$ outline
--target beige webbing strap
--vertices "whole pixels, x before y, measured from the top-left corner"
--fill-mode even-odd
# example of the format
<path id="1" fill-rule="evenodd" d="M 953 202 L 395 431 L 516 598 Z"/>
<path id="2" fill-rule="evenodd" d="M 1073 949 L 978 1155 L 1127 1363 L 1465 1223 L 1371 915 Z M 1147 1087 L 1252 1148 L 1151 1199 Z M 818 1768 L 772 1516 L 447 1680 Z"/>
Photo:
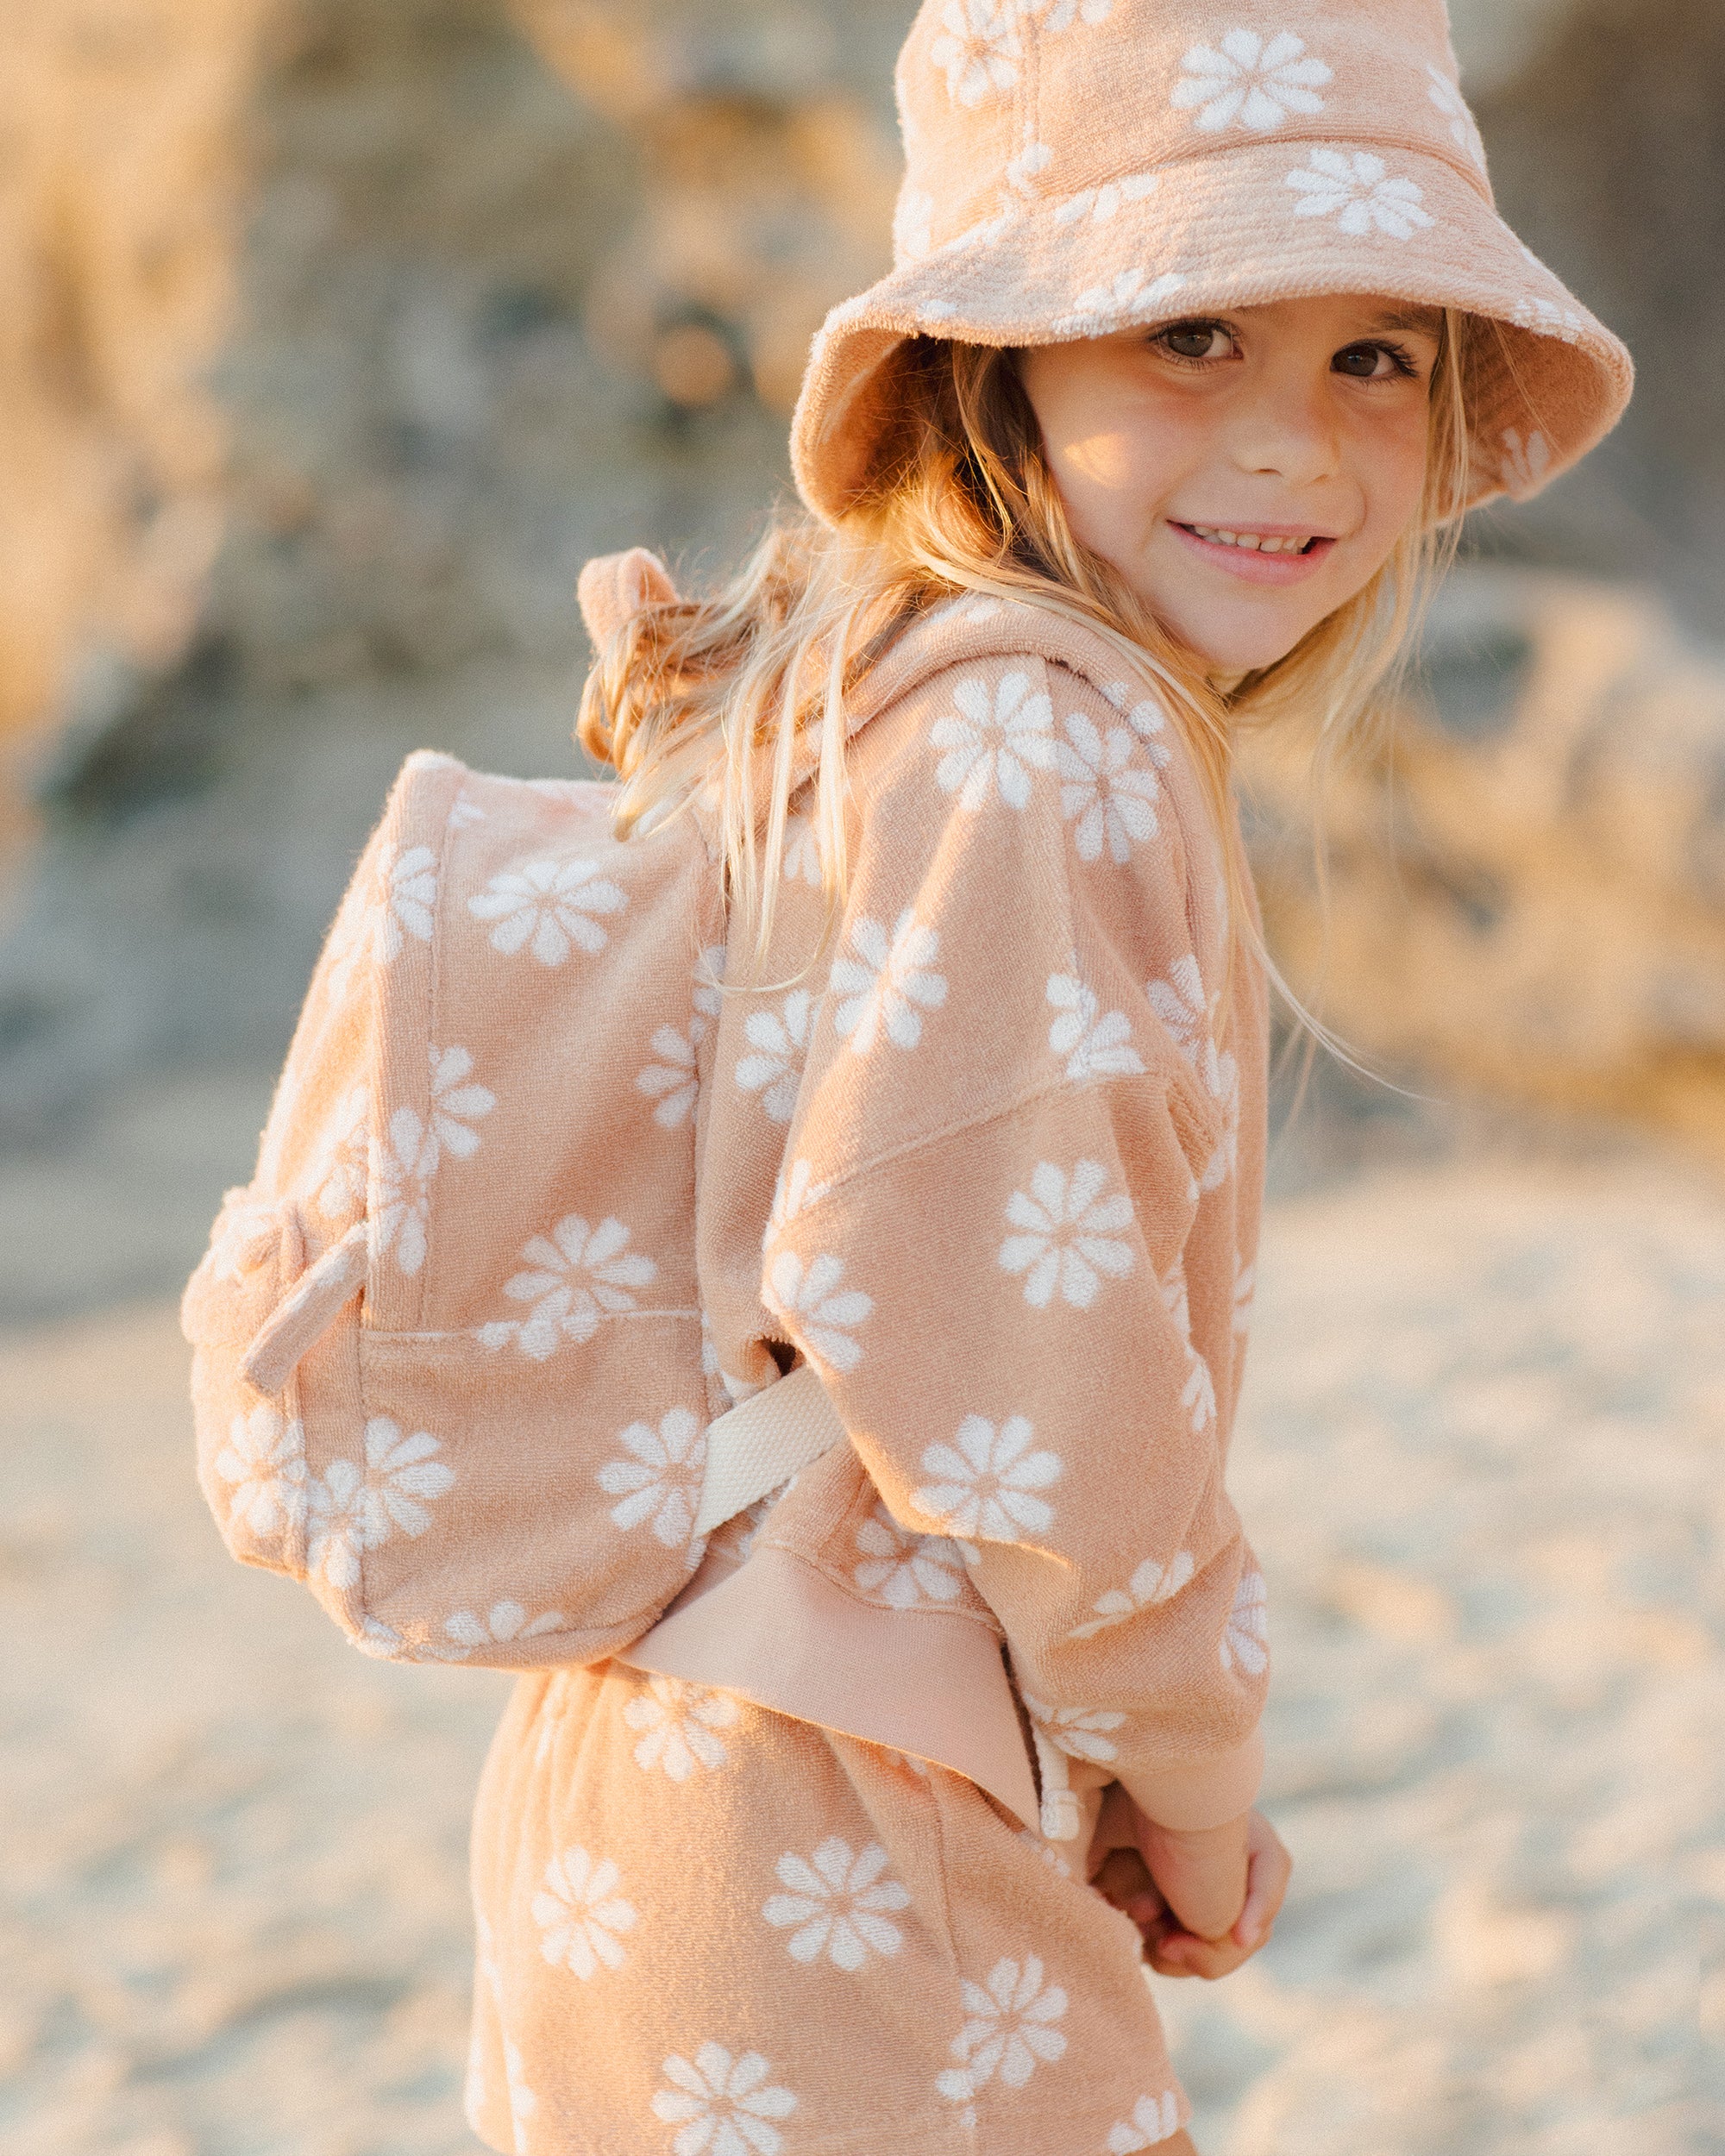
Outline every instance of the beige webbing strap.
<path id="1" fill-rule="evenodd" d="M 708 1534 L 846 1437 L 844 1426 L 813 1369 L 806 1364 L 718 1417 L 707 1429 L 705 1477 L 694 1530 L 697 1537 Z"/>

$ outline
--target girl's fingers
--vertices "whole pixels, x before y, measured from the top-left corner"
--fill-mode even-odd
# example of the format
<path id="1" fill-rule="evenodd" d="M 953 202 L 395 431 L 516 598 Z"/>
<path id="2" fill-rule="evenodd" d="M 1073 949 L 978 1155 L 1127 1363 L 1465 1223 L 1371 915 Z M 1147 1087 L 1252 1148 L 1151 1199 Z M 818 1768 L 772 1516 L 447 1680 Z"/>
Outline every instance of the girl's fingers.
<path id="1" fill-rule="evenodd" d="M 1250 1953 L 1264 1944 L 1283 1905 L 1291 1875 L 1291 1858 L 1270 1824 L 1260 1814 L 1254 1814 L 1251 1830 L 1246 1900 L 1230 1936 Z"/>

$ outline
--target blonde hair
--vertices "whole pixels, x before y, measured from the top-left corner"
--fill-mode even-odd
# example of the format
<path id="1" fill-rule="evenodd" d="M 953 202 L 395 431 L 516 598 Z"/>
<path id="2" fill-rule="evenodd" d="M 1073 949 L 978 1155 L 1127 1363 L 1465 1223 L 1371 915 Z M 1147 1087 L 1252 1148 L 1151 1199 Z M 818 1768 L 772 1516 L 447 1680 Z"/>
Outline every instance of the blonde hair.
<path id="1" fill-rule="evenodd" d="M 1468 495 L 1465 381 L 1470 317 L 1446 310 L 1432 388 L 1424 513 L 1371 584 L 1275 664 L 1220 692 L 1110 566 L 1075 537 L 1043 453 L 1038 427 L 1010 351 L 944 340 L 911 337 L 894 352 L 880 402 L 894 417 L 880 442 L 869 482 L 836 530 L 800 514 L 779 517 L 737 576 L 709 597 L 650 604 L 609 639 L 585 686 L 577 732 L 583 749 L 619 774 L 615 819 L 620 832 L 662 821 L 701 795 L 717 805 L 731 905 L 752 928 L 756 967 L 768 950 L 784 858 L 790 797 L 806 780 L 829 906 L 841 907 L 848 881 L 845 753 L 848 699 L 900 631 L 927 608 L 963 591 L 1026 603 L 1089 626 L 1118 648 L 1126 669 L 1155 676 L 1203 782 L 1227 871 L 1235 944 L 1244 935 L 1267 964 L 1243 889 L 1246 869 L 1230 838 L 1233 739 L 1238 728 L 1295 710 L 1315 716 L 1320 760 L 1357 730 L 1407 650 Z M 1329 1040 L 1271 968 L 1272 976 L 1305 1023 Z"/>

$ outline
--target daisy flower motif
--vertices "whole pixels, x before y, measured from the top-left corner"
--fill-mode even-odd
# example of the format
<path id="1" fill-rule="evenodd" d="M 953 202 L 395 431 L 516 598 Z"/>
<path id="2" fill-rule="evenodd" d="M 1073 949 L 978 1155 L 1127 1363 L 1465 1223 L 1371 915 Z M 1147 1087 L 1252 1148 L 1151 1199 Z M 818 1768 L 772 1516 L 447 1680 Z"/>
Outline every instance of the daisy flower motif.
<path id="1" fill-rule="evenodd" d="M 282 1222 L 275 1205 L 251 1199 L 244 1188 L 229 1191 L 211 1237 L 210 1249 L 206 1260 L 213 1282 L 238 1282 L 261 1265 L 279 1243 Z"/>
<path id="2" fill-rule="evenodd" d="M 931 745 L 945 752 L 936 768 L 937 782 L 944 792 L 957 793 L 959 807 L 970 812 L 982 808 L 995 793 L 1009 806 L 1022 811 L 1030 799 L 1032 770 L 1051 768 L 1054 761 L 1052 703 L 1045 693 L 1032 694 L 1029 676 L 1015 672 L 1004 676 L 992 693 L 987 680 L 977 676 L 958 682 L 952 693 L 957 711 L 937 719 L 930 732 Z"/>
<path id="3" fill-rule="evenodd" d="M 966 108 L 975 108 L 992 95 L 1010 90 L 1016 84 L 1022 48 L 1013 24 L 1013 0 L 949 0 L 941 16 L 942 33 L 929 47 L 932 62 L 945 74 L 950 98 Z"/>
<path id="4" fill-rule="evenodd" d="M 1500 464 L 1500 477 L 1507 490 L 1517 497 L 1534 491 L 1546 480 L 1552 462 L 1550 445 L 1541 432 L 1530 429 L 1525 435 L 1514 428 L 1504 430 L 1502 437 L 1503 454 Z"/>
<path id="5" fill-rule="evenodd" d="M 653 1120 L 662 1128 L 679 1128 L 687 1121 L 696 1103 L 699 1091 L 698 1050 L 706 1031 L 706 1020 L 697 1014 L 685 1032 L 667 1022 L 658 1026 L 651 1037 L 650 1050 L 660 1062 L 644 1068 L 637 1075 L 636 1089 L 656 1100 Z"/>
<path id="6" fill-rule="evenodd" d="M 1050 1162 L 1040 1163 L 1032 1174 L 1029 1192 L 1013 1192 L 1006 1206 L 1007 1223 L 1017 1231 L 1000 1245 L 997 1262 L 1008 1273 L 1025 1275 L 1024 1299 L 1034 1308 L 1047 1308 L 1057 1291 L 1068 1306 L 1088 1309 L 1095 1301 L 1104 1276 L 1120 1278 L 1131 1272 L 1136 1261 L 1133 1245 L 1124 1235 L 1135 1223 L 1131 1197 L 1124 1192 L 1103 1197 L 1107 1171 L 1099 1162 L 1081 1158 L 1069 1175 Z"/>
<path id="7" fill-rule="evenodd" d="M 1108 2156 L 1132 2156 L 1172 2140 L 1180 2128 L 1179 2103 L 1176 2092 L 1170 2089 L 1158 2096 L 1145 2096 L 1138 2100 L 1129 2120 L 1117 2124 L 1110 2130 L 1106 2145 Z"/>
<path id="8" fill-rule="evenodd" d="M 1171 1599 L 1193 1576 L 1195 1566 L 1191 1553 L 1181 1550 L 1166 1566 L 1152 1559 L 1145 1559 L 1135 1570 L 1126 1589 L 1107 1589 L 1094 1604 L 1095 1616 L 1073 1628 L 1067 1637 L 1073 1639 L 1088 1639 L 1151 1607 Z"/>
<path id="9" fill-rule="evenodd" d="M 1480 133 L 1458 86 L 1433 63 L 1427 62 L 1428 99 L 1447 122 L 1452 140 L 1483 172 L 1486 168 L 1486 157 Z"/>
<path id="10" fill-rule="evenodd" d="M 643 1771 L 659 1770 L 676 1783 L 687 1782 L 699 1767 L 713 1771 L 724 1764 L 729 1754 L 714 1731 L 733 1726 L 741 1718 L 737 1703 L 730 1695 L 655 1674 L 649 1680 L 647 1689 L 627 1701 L 622 1716 L 628 1727 L 642 1733 L 632 1756 Z"/>
<path id="11" fill-rule="evenodd" d="M 886 1915 L 908 1907 L 911 1896 L 902 1884 L 882 1877 L 888 1857 L 883 1846 L 872 1842 L 856 1855 L 844 1839 L 836 1836 L 825 1839 L 807 1859 L 789 1852 L 781 1857 L 775 1870 L 785 1892 L 770 1897 L 761 1911 L 766 1923 L 778 1928 L 795 1927 L 787 1943 L 791 1958 L 801 1963 L 813 1962 L 824 1953 L 835 1967 L 851 1974 L 862 1968 L 871 1951 L 885 1959 L 899 1952 L 904 1934 Z"/>
<path id="12" fill-rule="evenodd" d="M 511 1300 L 532 1306 L 525 1319 L 493 1321 L 478 1328 L 477 1338 L 493 1350 L 512 1343 L 531 1360 L 544 1361 L 567 1339 L 580 1344 L 592 1338 L 604 1317 L 635 1309 L 637 1290 L 650 1284 L 657 1276 L 656 1263 L 643 1254 L 629 1250 L 630 1230 L 611 1216 L 593 1228 L 582 1217 L 570 1215 L 557 1223 L 547 1236 L 536 1236 L 523 1248 L 522 1259 L 526 1269 L 505 1282 L 504 1292 Z"/>
<path id="13" fill-rule="evenodd" d="M 1197 109 L 1196 126 L 1206 131 L 1219 132 L 1237 125 L 1261 134 L 1283 127 L 1291 115 L 1313 116 L 1323 110 L 1325 101 L 1316 92 L 1333 80 L 1333 70 L 1321 60 L 1308 54 L 1303 39 L 1287 30 L 1265 39 L 1256 32 L 1238 27 L 1223 34 L 1218 48 L 1201 42 L 1188 51 L 1181 64 L 1182 72 L 1170 98 L 1176 110 Z"/>
<path id="14" fill-rule="evenodd" d="M 822 874 L 818 835 L 812 819 L 805 815 L 789 818 L 786 827 L 782 877 L 785 881 L 800 881 L 812 888 L 819 888 Z"/>
<path id="15" fill-rule="evenodd" d="M 1189 954 L 1175 962 L 1165 979 L 1147 983 L 1145 996 L 1189 1065 L 1195 1071 L 1199 1070 L 1208 1025 L 1209 1012 L 1195 956 Z"/>
<path id="16" fill-rule="evenodd" d="M 430 1047 L 430 1111 L 423 1121 L 413 1107 L 402 1106 L 391 1116 L 386 1132 L 370 1138 L 370 1171 L 378 1192 L 374 1219 L 374 1244 L 379 1252 L 392 1250 L 400 1270 L 410 1277 L 420 1272 L 427 1257 L 430 1184 L 446 1152 L 465 1160 L 478 1150 L 480 1138 L 471 1125 L 495 1109 L 497 1099 L 485 1086 L 467 1083 L 474 1067 L 470 1053 L 463 1048 L 440 1049 Z"/>
<path id="17" fill-rule="evenodd" d="M 852 1578 L 857 1588 L 897 1608 L 910 1608 L 922 1602 L 949 1602 L 959 1597 L 963 1581 L 963 1561 L 953 1542 L 945 1537 L 906 1532 L 899 1527 L 883 1503 L 877 1500 L 870 1516 L 857 1524 L 854 1542 L 862 1559 L 853 1569 Z"/>
<path id="18" fill-rule="evenodd" d="M 1055 320 L 1054 329 L 1063 337 L 1100 336 L 1135 323 L 1148 322 L 1166 310 L 1166 303 L 1186 285 L 1186 279 L 1177 273 L 1164 273 L 1153 278 L 1143 267 L 1132 266 L 1118 273 L 1110 282 L 1081 291 L 1070 312 Z"/>
<path id="19" fill-rule="evenodd" d="M 1063 1987 L 1046 1983 L 1044 1965 L 1036 1955 L 1027 1955 L 1022 1963 L 1007 1957 L 997 1962 L 983 1986 L 965 1979 L 961 1991 L 967 2019 L 950 2048 L 960 2066 L 944 2071 L 936 2081 L 939 2094 L 966 2105 L 995 2075 L 1008 2088 L 1023 2088 L 1039 2065 L 1060 2059 L 1067 2047 L 1066 2035 L 1055 2026 L 1067 2013 L 1068 1997 Z"/>
<path id="20" fill-rule="evenodd" d="M 1046 990 L 1047 1001 L 1059 1014 L 1051 1024 L 1048 1045 L 1055 1055 L 1064 1058 L 1067 1078 L 1080 1083 L 1092 1077 L 1142 1074 L 1145 1065 L 1132 1043 L 1131 1022 L 1123 1012 L 1101 1012 L 1098 994 L 1078 977 L 1074 962 L 1071 971 L 1050 976 Z"/>
<path id="21" fill-rule="evenodd" d="M 1161 704 L 1153 697 L 1133 701 L 1129 686 L 1122 681 L 1104 685 L 1100 693 L 1119 711 L 1140 740 L 1151 759 L 1158 768 L 1165 768 L 1171 761 L 1171 751 L 1166 742 L 1166 718 Z"/>
<path id="22" fill-rule="evenodd" d="M 763 1010 L 750 1012 L 744 1023 L 744 1036 L 751 1052 L 739 1058 L 733 1075 L 739 1088 L 757 1094 L 770 1121 L 788 1124 L 794 1112 L 803 1062 L 811 1038 L 819 1002 L 808 990 L 791 991 L 777 1011 Z"/>
<path id="23" fill-rule="evenodd" d="M 706 1456 L 706 1432 L 690 1410 L 677 1407 L 664 1414 L 657 1426 L 638 1420 L 619 1432 L 617 1441 L 631 1457 L 610 1462 L 600 1469 L 596 1478 L 602 1490 L 620 1499 L 609 1515 L 616 1526 L 624 1532 L 649 1521 L 656 1538 L 668 1548 L 681 1548 L 690 1541 L 699 1502 Z"/>
<path id="24" fill-rule="evenodd" d="M 1237 1668 L 1249 1676 L 1261 1675 L 1269 1664 L 1267 1591 L 1264 1576 L 1254 1568 L 1241 1576 L 1220 1645 L 1220 1661 L 1225 1671 Z"/>
<path id="25" fill-rule="evenodd" d="M 890 937 L 882 924 L 867 916 L 856 919 L 848 937 L 856 957 L 837 959 L 831 971 L 831 987 L 839 1000 L 835 1011 L 835 1031 L 859 1056 L 869 1053 L 883 1032 L 897 1046 L 909 1050 L 921 1041 L 922 1010 L 944 1007 L 949 986 L 944 976 L 931 969 L 939 950 L 938 932 L 916 922 L 912 908 L 900 912 Z"/>
<path id="26" fill-rule="evenodd" d="M 598 862 L 585 859 L 536 858 L 518 863 L 492 877 L 486 891 L 468 899 L 468 911 L 477 920 L 493 923 L 489 940 L 493 949 L 508 956 L 526 949 L 538 963 L 549 968 L 561 967 L 576 947 L 592 955 L 605 948 L 610 934 L 597 918 L 620 912 L 627 905 L 626 893 L 600 873 Z"/>
<path id="27" fill-rule="evenodd" d="M 423 1431 L 406 1437 L 389 1418 L 373 1418 L 364 1432 L 365 1467 L 342 1458 L 332 1462 L 323 1477 L 311 1480 L 307 1488 L 307 1570 L 343 1592 L 358 1583 L 361 1552 L 383 1545 L 396 1527 L 412 1539 L 424 1532 L 432 1522 L 424 1503 L 445 1495 L 456 1480 L 451 1470 L 434 1457 L 441 1449 L 438 1440 Z"/>
<path id="28" fill-rule="evenodd" d="M 763 1249 L 769 1247 L 792 1220 L 817 1203 L 828 1194 L 829 1186 L 814 1179 L 810 1162 L 800 1157 L 781 1172 L 776 1181 L 774 1197 L 763 1237 Z"/>
<path id="29" fill-rule="evenodd" d="M 906 186 L 902 190 L 896 204 L 893 225 L 894 259 L 899 263 L 919 260 L 929 254 L 932 245 L 932 221 L 937 205 L 932 194 Z"/>
<path id="30" fill-rule="evenodd" d="M 1042 1794 L 1039 1827 L 1045 1839 L 1052 1843 L 1071 1842 L 1078 1837 L 1082 1820 L 1076 1794 L 1072 1789 L 1068 1762 L 1073 1757 L 1101 1763 L 1112 1762 L 1118 1752 L 1107 1733 L 1124 1723 L 1124 1714 L 1109 1710 L 1070 1708 L 1056 1709 L 1026 1693 L 1020 1695 L 1031 1717 Z"/>
<path id="31" fill-rule="evenodd" d="M 1058 34 L 1081 22 L 1090 27 L 1106 22 L 1113 12 L 1113 0 L 1016 0 L 1019 14 L 1038 22 L 1045 34 Z"/>
<path id="32" fill-rule="evenodd" d="M 943 1529 L 956 1538 L 1013 1542 L 1030 1533 L 1044 1533 L 1051 1525 L 1055 1508 L 1036 1493 L 1055 1483 L 1063 1470 L 1059 1457 L 1049 1449 L 1034 1450 L 1034 1427 L 1024 1415 L 1008 1416 L 998 1427 L 980 1414 L 966 1415 L 950 1444 L 937 1443 L 925 1449 L 920 1463 L 923 1472 L 937 1479 L 914 1491 L 911 1501 L 917 1511 L 938 1520 Z"/>
<path id="33" fill-rule="evenodd" d="M 1100 224 L 1110 222 L 1124 205 L 1147 198 L 1160 185 L 1159 175 L 1151 171 L 1127 175 L 1097 188 L 1084 190 L 1061 201 L 1055 209 L 1053 221 L 1057 228 L 1086 222 Z"/>
<path id="34" fill-rule="evenodd" d="M 457 1612 L 444 1620 L 444 1632 L 451 1645 L 436 1651 L 438 1659 L 458 1661 L 480 1648 L 525 1640 L 566 1629 L 568 1620 L 560 1611 L 551 1610 L 530 1620 L 524 1606 L 508 1599 L 498 1601 L 482 1616 L 467 1609 Z"/>
<path id="35" fill-rule="evenodd" d="M 307 1504 L 307 1471 L 303 1422 L 286 1420 L 267 1401 L 247 1414 L 242 1411 L 233 1415 L 228 1441 L 215 1460 L 216 1472 L 233 1489 L 229 1522 L 242 1522 L 255 1538 L 263 1539 L 304 1520 Z"/>
<path id="36" fill-rule="evenodd" d="M 1346 151 L 1320 146 L 1309 149 L 1307 166 L 1287 173 L 1283 185 L 1301 193 L 1293 213 L 1302 216 L 1336 216 L 1339 229 L 1352 236 L 1364 236 L 1375 231 L 1400 241 L 1409 239 L 1416 229 L 1431 228 L 1436 221 L 1422 206 L 1425 191 L 1409 177 L 1390 175 L 1383 160 L 1371 153 Z"/>
<path id="37" fill-rule="evenodd" d="M 1134 761 L 1138 739 L 1128 726 L 1110 727 L 1105 735 L 1085 714 L 1075 711 L 1063 722 L 1066 738 L 1057 745 L 1063 818 L 1075 822 L 1074 843 L 1082 860 L 1096 861 L 1105 846 L 1117 866 L 1128 862 L 1133 844 L 1154 836 L 1158 827 L 1154 805 L 1161 790 L 1154 770 Z"/>
<path id="38" fill-rule="evenodd" d="M 327 1219 L 342 1219 L 360 1208 L 365 1201 L 370 1144 L 369 1123 L 370 1102 L 366 1087 L 353 1087 L 338 1102 L 327 1125 L 318 1163 L 312 1175 L 317 1186 L 315 1198 L 319 1212 Z"/>
<path id="39" fill-rule="evenodd" d="M 531 1899 L 531 1914 L 541 1932 L 541 1951 L 544 1960 L 555 1966 L 564 1966 L 585 1983 L 602 1968 L 616 1971 L 626 1959 L 618 1935 L 634 1928 L 638 1915 L 631 1903 L 617 1893 L 621 1876 L 614 1861 L 593 1859 L 585 1847 L 574 1846 L 553 1857 L 547 1867 L 543 1887 Z"/>
<path id="40" fill-rule="evenodd" d="M 760 2053 L 748 2052 L 734 2060 L 731 2051 L 714 2041 L 702 2044 L 693 2062 L 675 2053 L 663 2060 L 662 2071 L 672 2086 L 655 2093 L 652 2109 L 662 2122 L 681 2126 L 672 2143 L 673 2156 L 777 2156 L 783 2137 L 770 2122 L 785 2118 L 795 2109 L 797 2098 L 787 2088 L 769 2084 L 770 2066 Z"/>
<path id="41" fill-rule="evenodd" d="M 791 1325 L 811 1355 L 836 1371 L 850 1371 L 861 1360 L 862 1350 L 851 1332 L 868 1319 L 874 1309 L 873 1299 L 862 1290 L 840 1287 L 844 1269 L 842 1259 L 831 1254 L 819 1254 L 806 1263 L 794 1251 L 782 1251 L 775 1258 L 768 1275 L 772 1307 Z"/>

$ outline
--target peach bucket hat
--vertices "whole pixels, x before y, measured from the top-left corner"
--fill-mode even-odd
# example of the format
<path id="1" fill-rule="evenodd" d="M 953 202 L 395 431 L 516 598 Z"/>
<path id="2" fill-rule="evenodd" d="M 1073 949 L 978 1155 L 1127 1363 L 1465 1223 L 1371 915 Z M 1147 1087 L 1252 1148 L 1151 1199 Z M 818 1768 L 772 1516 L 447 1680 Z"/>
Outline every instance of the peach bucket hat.
<path id="1" fill-rule="evenodd" d="M 1628 402 L 1634 373 L 1628 352 L 1515 237 L 1495 210 L 1480 135 L 1460 91 L 1443 0 L 924 0 L 899 59 L 896 84 L 907 167 L 894 221 L 894 268 L 871 289 L 834 309 L 816 339 L 792 427 L 793 466 L 805 502 L 829 522 L 840 517 L 867 478 L 892 393 L 882 364 L 906 336 L 922 335 L 1003 347 L 1054 342 L 1278 298 L 1357 291 L 1464 310 L 1496 323 L 1502 335 L 1480 341 L 1467 380 L 1477 504 L 1501 492 L 1527 498 L 1609 432 Z"/>

